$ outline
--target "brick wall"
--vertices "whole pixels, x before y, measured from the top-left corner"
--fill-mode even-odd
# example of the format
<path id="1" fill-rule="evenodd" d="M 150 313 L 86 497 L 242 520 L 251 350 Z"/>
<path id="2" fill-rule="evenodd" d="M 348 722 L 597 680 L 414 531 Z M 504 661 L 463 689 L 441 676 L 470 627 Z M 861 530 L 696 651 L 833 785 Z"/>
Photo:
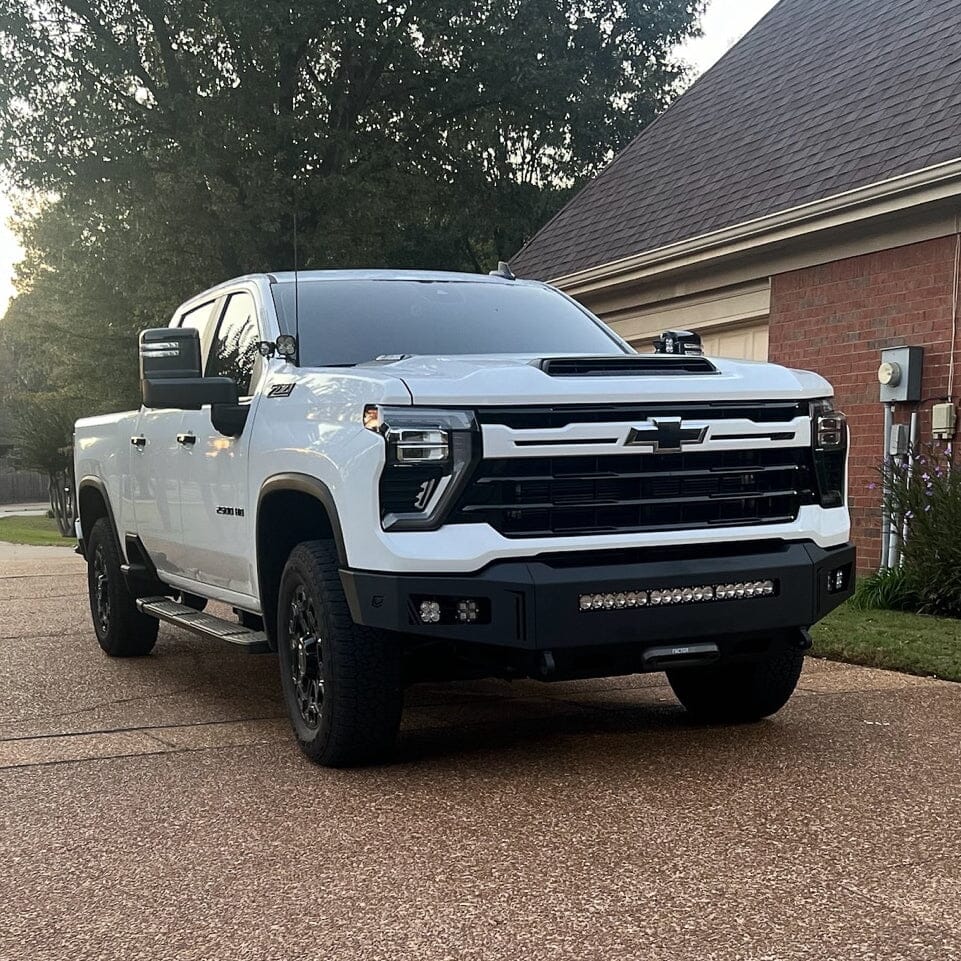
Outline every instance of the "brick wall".
<path id="1" fill-rule="evenodd" d="M 952 236 L 782 274 L 773 278 L 770 326 L 770 360 L 787 366 L 817 371 L 834 385 L 839 406 L 848 414 L 852 433 L 850 488 L 854 537 L 859 549 L 859 566 L 863 571 L 877 566 L 880 558 L 880 497 L 878 491 L 869 489 L 882 456 L 883 409 L 879 401 L 876 375 L 881 348 L 905 345 L 925 347 L 920 439 L 930 440 L 930 401 L 946 399 L 950 349 L 952 303 L 956 239 Z M 907 423 L 913 405 L 898 405 L 895 421 Z M 956 382 L 961 383 L 961 361 L 957 360 Z"/>

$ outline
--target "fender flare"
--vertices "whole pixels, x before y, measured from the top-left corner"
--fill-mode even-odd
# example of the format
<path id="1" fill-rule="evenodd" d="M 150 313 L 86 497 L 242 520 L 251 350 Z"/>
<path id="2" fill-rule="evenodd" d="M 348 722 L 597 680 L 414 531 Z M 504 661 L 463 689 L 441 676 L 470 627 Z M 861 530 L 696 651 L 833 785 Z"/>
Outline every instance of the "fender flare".
<path id="1" fill-rule="evenodd" d="M 86 475 L 77 482 L 77 504 L 78 516 L 81 522 L 81 529 L 83 536 L 79 542 L 85 557 L 85 541 L 90 532 L 84 522 L 81 504 L 84 489 L 95 489 L 101 497 L 104 503 L 108 520 L 113 531 L 116 543 L 122 557 L 126 557 L 121 541 L 108 491 L 106 486 L 102 479 L 94 475 Z"/>
<path id="2" fill-rule="evenodd" d="M 273 493 L 283 491 L 294 491 L 314 497 L 324 508 L 330 522 L 339 560 L 342 566 L 347 567 L 347 557 L 346 546 L 338 511 L 331 491 L 323 481 L 310 475 L 293 472 L 283 472 L 271 476 L 264 481 L 258 494 L 255 527 L 259 524 L 261 505 L 265 497 Z"/>

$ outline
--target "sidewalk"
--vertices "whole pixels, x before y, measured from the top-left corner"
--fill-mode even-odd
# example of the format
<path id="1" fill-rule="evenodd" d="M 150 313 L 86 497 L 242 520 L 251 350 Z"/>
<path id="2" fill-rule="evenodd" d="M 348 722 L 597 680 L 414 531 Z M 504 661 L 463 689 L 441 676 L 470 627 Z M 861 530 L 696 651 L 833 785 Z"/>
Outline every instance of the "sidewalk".
<path id="1" fill-rule="evenodd" d="M 36 502 L 34 503 L 4 504 L 0 504 L 0 517 L 9 516 L 44 516 L 49 509 L 49 504 Z"/>
<path id="2" fill-rule="evenodd" d="M 79 563 L 83 563 L 81 558 L 77 556 L 73 546 L 65 546 L 29 545 L 13 543 L 0 540 L 0 563 L 8 562 L 13 563 L 21 561 L 46 560 L 61 560 L 75 558 Z"/>

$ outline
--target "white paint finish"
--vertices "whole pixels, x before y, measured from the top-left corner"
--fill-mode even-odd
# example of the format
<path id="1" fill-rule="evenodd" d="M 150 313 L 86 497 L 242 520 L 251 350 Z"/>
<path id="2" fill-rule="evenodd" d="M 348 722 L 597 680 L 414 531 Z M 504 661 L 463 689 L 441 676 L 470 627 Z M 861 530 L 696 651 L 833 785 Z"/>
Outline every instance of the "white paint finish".
<path id="1" fill-rule="evenodd" d="M 163 579 L 165 583 L 178 590 L 182 590 L 218 601 L 236 608 L 258 614 L 262 612 L 259 597 L 233 591 L 178 574 L 166 574 Z"/>
<path id="2" fill-rule="evenodd" d="M 149 553 L 159 573 L 176 573 L 182 569 L 183 557 L 181 538 L 182 520 L 180 492 L 183 453 L 176 441 L 185 412 L 178 410 L 142 410 L 137 419 L 134 433 L 147 439 L 142 449 L 130 446 L 132 517 L 125 518 L 120 533 L 137 533 Z"/>
<path id="3" fill-rule="evenodd" d="M 247 422 L 240 437 L 225 437 L 212 426 L 209 409 L 185 411 L 180 432 L 197 437 L 193 444 L 180 445 L 180 498 L 182 506 L 182 531 L 183 559 L 179 576 L 228 592 L 230 596 L 253 597 L 257 592 L 255 554 L 252 549 L 255 518 L 250 508 L 248 453 L 255 430 L 257 410 L 262 399 L 259 382 L 267 377 L 265 360 L 258 358 L 254 367 Z M 262 283 L 247 281 L 239 284 L 221 285 L 220 292 L 227 303 L 233 294 L 247 294 L 252 297 L 260 340 L 275 340 L 277 327 L 272 314 L 272 301 Z"/>
<path id="4" fill-rule="evenodd" d="M 495 356 L 461 357 L 417 357 L 384 366 L 380 369 L 402 379 L 409 389 L 415 403 L 424 405 L 467 406 L 533 404 L 676 402 L 712 399 L 743 400 L 775 400 L 827 396 L 833 393 L 829 384 L 816 374 L 789 370 L 781 366 L 721 359 L 716 362 L 720 373 L 679 376 L 640 375 L 617 377 L 553 377 L 530 362 L 536 358 Z"/>
<path id="5" fill-rule="evenodd" d="M 794 523 L 704 530 L 521 539 L 505 538 L 488 525 L 450 525 L 434 532 L 406 532 L 381 535 L 383 543 L 378 552 L 358 551 L 356 557 L 361 568 L 402 573 L 472 573 L 497 560 L 525 558 L 537 554 L 590 550 L 604 551 L 630 547 L 672 547 L 698 544 L 741 543 L 748 545 L 761 539 L 792 541 L 810 540 L 823 548 L 845 544 L 851 535 L 848 513 L 845 508 L 826 510 L 816 506 L 803 506 Z"/>
<path id="6" fill-rule="evenodd" d="M 193 446 L 180 446 L 179 463 L 183 555 L 179 573 L 185 577 L 237 593 L 250 595 L 254 592 L 253 557 L 249 552 L 253 519 L 249 511 L 248 473 L 247 456 L 254 425 L 251 415 L 242 435 L 236 438 L 222 436 L 211 424 L 209 409 L 198 411 L 186 411 L 181 430 L 198 438 Z"/>
<path id="7" fill-rule="evenodd" d="M 287 472 L 318 479 L 330 492 L 336 506 L 350 568 L 392 572 L 473 572 L 496 560 L 575 550 L 731 542 L 747 544 L 762 539 L 810 540 L 824 547 L 844 543 L 850 534 L 847 510 L 805 506 L 793 524 L 688 531 L 545 538 L 506 538 L 487 525 L 450 525 L 437 531 L 388 533 L 381 528 L 377 485 L 386 455 L 382 437 L 362 427 L 364 405 L 529 405 L 802 399 L 831 396 L 830 385 L 817 375 L 764 364 L 718 360 L 719 375 L 578 378 L 550 377 L 524 357 L 419 357 L 400 362 L 343 369 L 298 369 L 275 358 L 268 363 L 243 436 L 235 441 L 211 431 L 208 412 L 145 412 L 77 422 L 77 474 L 104 478 L 113 504 L 121 503 L 120 530 L 139 530 L 169 584 L 253 611 L 260 610 L 256 566 L 256 524 L 259 495 L 268 479 Z M 266 340 L 276 336 L 278 329 L 266 278 L 244 278 L 243 286 L 257 290 Z M 711 445 L 751 446 L 750 442 L 719 440 L 719 431 L 766 432 L 775 427 L 746 421 L 709 424 Z M 132 423 L 148 436 L 148 455 L 130 468 Z M 195 449 L 177 445 L 176 434 L 190 429 L 199 437 Z M 279 383 L 296 385 L 289 397 L 270 398 L 269 387 Z M 217 506 L 244 506 L 244 519 L 216 514 Z M 506 445 L 508 436 L 485 428 L 485 443 Z M 808 423 L 788 425 L 799 432 L 795 443 L 808 443 Z M 602 434 L 605 425 L 594 425 L 591 430 Z"/>
<path id="8" fill-rule="evenodd" d="M 122 412 L 78 421 L 74 442 L 75 474 L 78 485 L 86 479 L 100 480 L 105 486 L 119 531 L 135 528 L 131 467 L 132 447 L 130 439 L 136 432 L 138 412 Z"/>

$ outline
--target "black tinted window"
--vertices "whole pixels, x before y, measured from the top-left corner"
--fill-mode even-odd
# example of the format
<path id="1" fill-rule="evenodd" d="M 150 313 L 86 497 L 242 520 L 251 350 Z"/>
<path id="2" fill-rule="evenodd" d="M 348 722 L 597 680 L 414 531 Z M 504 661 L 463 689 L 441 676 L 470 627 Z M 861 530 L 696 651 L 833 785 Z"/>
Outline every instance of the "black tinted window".
<path id="1" fill-rule="evenodd" d="M 177 326 L 184 328 L 192 328 L 198 330 L 200 341 L 202 359 L 207 358 L 213 334 L 212 326 L 214 319 L 214 310 L 217 300 L 211 300 L 184 313 L 177 322 Z"/>
<path id="2" fill-rule="evenodd" d="M 230 296 L 211 348 L 206 368 L 206 376 L 227 376 L 237 381 L 240 396 L 249 395 L 256 362 L 258 357 L 257 344 L 260 339 L 256 321 L 254 302 L 250 294 L 241 292 Z"/>
<path id="3" fill-rule="evenodd" d="M 622 354 L 624 349 L 599 324 L 560 294 L 546 288 L 523 285 L 449 281 L 307 280 L 299 284 L 299 324 L 300 362 L 304 367 L 363 363 L 385 354 L 438 355 L 517 353 L 526 354 Z M 282 329 L 294 332 L 294 284 L 285 282 L 272 286 Z"/>

